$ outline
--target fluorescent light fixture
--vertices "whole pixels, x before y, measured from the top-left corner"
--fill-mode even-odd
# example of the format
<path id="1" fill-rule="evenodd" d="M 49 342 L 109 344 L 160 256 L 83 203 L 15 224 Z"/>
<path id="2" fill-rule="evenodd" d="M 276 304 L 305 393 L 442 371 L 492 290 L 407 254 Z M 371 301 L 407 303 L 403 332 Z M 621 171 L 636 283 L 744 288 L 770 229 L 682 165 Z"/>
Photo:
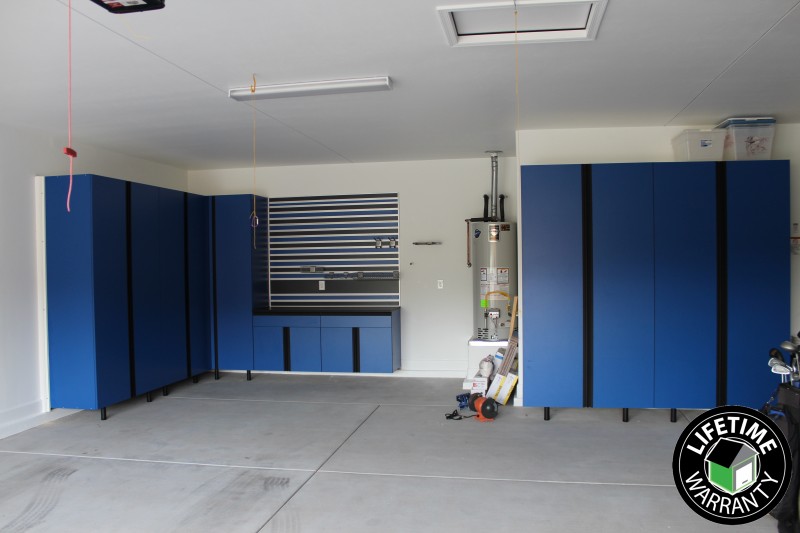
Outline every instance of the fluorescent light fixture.
<path id="1" fill-rule="evenodd" d="M 253 94 L 250 87 L 234 88 L 229 90 L 229 97 L 238 101 L 246 101 L 254 99 L 279 98 L 289 97 L 308 96 L 387 90 L 392 88 L 391 80 L 388 76 L 378 77 L 304 82 L 256 86 Z"/>

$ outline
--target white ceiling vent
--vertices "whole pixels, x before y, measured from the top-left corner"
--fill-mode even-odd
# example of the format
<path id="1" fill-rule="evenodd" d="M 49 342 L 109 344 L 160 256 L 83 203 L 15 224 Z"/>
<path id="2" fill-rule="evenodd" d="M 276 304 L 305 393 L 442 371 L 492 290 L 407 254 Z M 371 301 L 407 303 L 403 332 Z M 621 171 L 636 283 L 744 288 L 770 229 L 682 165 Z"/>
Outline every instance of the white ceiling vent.
<path id="1" fill-rule="evenodd" d="M 518 14 L 517 19 L 517 38 L 520 43 L 594 40 L 608 0 L 517 0 L 516 5 Z M 514 1 L 437 7 L 448 40 L 451 46 L 490 45 L 491 44 L 513 44 L 515 39 Z"/>

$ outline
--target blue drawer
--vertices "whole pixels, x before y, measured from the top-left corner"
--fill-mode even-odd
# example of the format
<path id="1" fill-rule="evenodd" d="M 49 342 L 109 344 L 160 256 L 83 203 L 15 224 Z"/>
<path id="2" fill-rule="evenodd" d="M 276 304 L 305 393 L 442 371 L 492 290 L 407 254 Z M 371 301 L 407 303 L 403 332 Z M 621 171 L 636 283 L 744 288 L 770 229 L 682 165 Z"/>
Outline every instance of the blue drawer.
<path id="1" fill-rule="evenodd" d="M 296 315 L 261 315 L 253 317 L 253 327 L 320 327 L 320 316 Z"/>
<path id="2" fill-rule="evenodd" d="M 379 327 L 391 327 L 391 316 L 351 316 L 329 315 L 325 315 L 321 317 L 321 323 L 322 327 L 335 327 L 356 328 Z"/>

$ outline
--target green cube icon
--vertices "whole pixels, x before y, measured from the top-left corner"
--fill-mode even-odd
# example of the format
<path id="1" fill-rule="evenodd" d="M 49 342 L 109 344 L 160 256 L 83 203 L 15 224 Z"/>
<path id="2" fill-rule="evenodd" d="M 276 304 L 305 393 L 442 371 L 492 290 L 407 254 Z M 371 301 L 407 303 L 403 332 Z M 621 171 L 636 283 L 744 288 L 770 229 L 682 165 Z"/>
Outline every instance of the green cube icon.
<path id="1" fill-rule="evenodd" d="M 757 451 L 744 442 L 722 437 L 708 453 L 705 460 L 707 465 L 706 473 L 709 480 L 714 485 L 732 495 L 738 493 L 751 485 L 756 479 L 758 475 L 758 455 Z"/>

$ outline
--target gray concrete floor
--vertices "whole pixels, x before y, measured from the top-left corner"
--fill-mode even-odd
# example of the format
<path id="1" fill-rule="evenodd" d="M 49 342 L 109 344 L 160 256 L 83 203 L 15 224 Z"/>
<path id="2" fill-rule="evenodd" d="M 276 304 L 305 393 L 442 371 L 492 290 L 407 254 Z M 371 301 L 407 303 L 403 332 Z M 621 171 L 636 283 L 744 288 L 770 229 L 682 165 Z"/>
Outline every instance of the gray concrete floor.
<path id="1" fill-rule="evenodd" d="M 109 420 L 101 421 L 97 412 L 80 412 L 0 440 L 0 531 L 129 532 L 459 532 L 489 530 L 500 532 L 710 532 L 738 530 L 754 533 L 776 531 L 776 522 L 769 516 L 739 528 L 710 523 L 694 514 L 676 492 L 671 471 L 673 447 L 693 412 L 682 413 L 677 424 L 670 423 L 668 410 L 631 410 L 630 423 L 622 423 L 620 410 L 552 410 L 553 419 L 545 423 L 541 409 L 504 407 L 495 422 L 447 421 L 443 415 L 455 409 L 461 379 L 255 374 L 249 383 L 242 374 L 224 374 L 219 382 L 206 375 L 199 384 L 183 383 L 149 404 L 142 398 L 109 408 Z"/>

